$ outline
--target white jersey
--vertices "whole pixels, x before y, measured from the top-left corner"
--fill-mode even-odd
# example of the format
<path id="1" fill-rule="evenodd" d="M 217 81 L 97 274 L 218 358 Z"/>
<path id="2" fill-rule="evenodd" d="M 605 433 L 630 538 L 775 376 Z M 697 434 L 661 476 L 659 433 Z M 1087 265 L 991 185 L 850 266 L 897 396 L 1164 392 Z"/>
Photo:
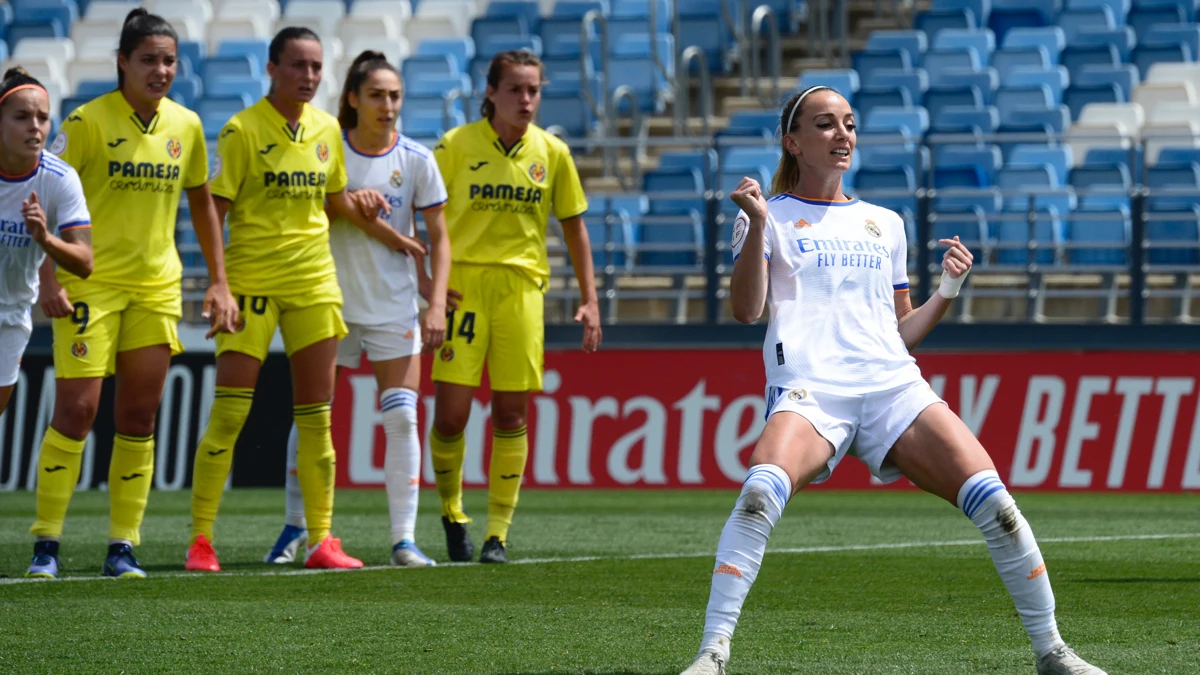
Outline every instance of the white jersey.
<path id="1" fill-rule="evenodd" d="M 0 176 L 0 325 L 25 325 L 29 320 L 30 307 L 37 300 L 39 283 L 38 270 L 46 256 L 42 247 L 33 241 L 25 226 L 22 204 L 35 191 L 47 219 L 47 229 L 60 233 L 66 230 L 90 226 L 90 217 L 80 180 L 75 170 L 62 160 L 43 150 L 38 166 L 31 173 L 17 177 Z"/>
<path id="2" fill-rule="evenodd" d="M 392 250 L 351 223 L 339 219 L 331 224 L 330 242 L 344 299 L 343 314 L 347 323 L 363 325 L 389 324 L 415 318 L 418 312 L 417 272 L 414 258 Z M 391 204 L 391 215 L 386 218 L 394 229 L 405 235 L 414 236 L 414 212 L 442 207 L 447 199 L 447 193 L 432 152 L 422 145 L 400 134 L 391 148 L 379 155 L 364 154 L 352 145 L 347 132 L 343 132 L 348 190 L 371 189 L 379 191 Z"/>
<path id="3" fill-rule="evenodd" d="M 920 372 L 899 334 L 893 292 L 908 289 L 906 236 L 902 219 L 892 211 L 858 200 L 838 202 L 818 201 L 785 194 L 769 198 L 764 247 L 769 272 L 768 303 L 769 323 L 763 351 L 768 387 L 809 389 L 847 395 L 878 391 L 921 380 Z M 735 220 L 733 240 L 735 259 L 744 246 L 749 219 L 742 211 Z"/>

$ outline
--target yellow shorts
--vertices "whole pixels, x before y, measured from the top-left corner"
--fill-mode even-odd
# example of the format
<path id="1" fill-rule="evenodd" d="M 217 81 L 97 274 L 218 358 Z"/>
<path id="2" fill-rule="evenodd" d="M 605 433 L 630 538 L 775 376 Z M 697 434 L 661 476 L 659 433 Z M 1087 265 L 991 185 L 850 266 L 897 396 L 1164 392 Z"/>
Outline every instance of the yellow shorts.
<path id="1" fill-rule="evenodd" d="M 329 338 L 341 339 L 348 333 L 338 303 L 323 302 L 314 304 L 309 296 L 296 296 L 274 297 L 237 295 L 242 329 L 235 334 L 221 333 L 216 335 L 216 355 L 231 351 L 247 354 L 262 361 L 266 359 L 276 327 L 281 331 L 286 353 L 290 356 L 301 349 Z"/>
<path id="2" fill-rule="evenodd" d="M 457 264 L 452 267 L 449 286 L 464 295 L 459 308 L 448 313 L 446 341 L 433 361 L 432 380 L 474 387 L 480 386 L 485 359 L 492 390 L 498 391 L 541 391 L 544 365 L 544 293 L 537 283 L 527 275 L 507 266 L 471 265 Z"/>
<path id="3" fill-rule="evenodd" d="M 178 323 L 182 315 L 182 298 L 178 289 L 142 293 L 78 281 L 67 286 L 68 297 L 75 307 L 72 316 L 52 320 L 54 360 L 57 378 L 68 379 L 107 377 L 115 372 L 117 353 L 163 344 L 170 346 L 172 356 L 181 353 L 183 348 L 178 336 Z"/>

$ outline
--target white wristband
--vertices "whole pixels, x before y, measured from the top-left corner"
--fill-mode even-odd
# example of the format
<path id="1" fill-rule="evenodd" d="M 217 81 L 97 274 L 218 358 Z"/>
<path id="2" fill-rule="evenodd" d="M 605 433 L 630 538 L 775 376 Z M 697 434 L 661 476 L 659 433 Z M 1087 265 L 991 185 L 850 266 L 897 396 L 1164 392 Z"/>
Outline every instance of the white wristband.
<path id="1" fill-rule="evenodd" d="M 947 299 L 953 299 L 957 297 L 970 269 L 957 278 L 953 278 L 946 272 L 942 273 L 938 289 L 938 293 Z"/>

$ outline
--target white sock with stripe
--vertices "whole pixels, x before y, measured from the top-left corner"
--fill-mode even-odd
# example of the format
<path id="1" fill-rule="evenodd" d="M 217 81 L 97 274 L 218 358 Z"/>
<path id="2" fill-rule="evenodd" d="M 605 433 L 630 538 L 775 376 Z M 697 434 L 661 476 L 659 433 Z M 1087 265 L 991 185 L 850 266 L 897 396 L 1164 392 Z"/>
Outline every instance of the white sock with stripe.
<path id="1" fill-rule="evenodd" d="M 700 652 L 713 651 L 728 661 L 730 641 L 744 602 L 760 568 L 768 539 L 791 494 L 791 480 L 783 469 L 776 465 L 762 464 L 751 467 L 740 495 L 719 539 Z"/>
<path id="2" fill-rule="evenodd" d="M 288 438 L 285 483 L 286 505 L 286 524 L 306 530 L 306 518 L 303 498 L 297 472 L 298 432 L 296 425 L 292 424 Z"/>
<path id="3" fill-rule="evenodd" d="M 417 511 L 420 471 L 420 446 L 417 428 L 417 392 L 410 389 L 390 388 L 380 393 L 380 405 L 386 441 L 385 466 L 385 482 L 390 515 L 393 547 L 404 539 L 414 540 Z"/>
<path id="4" fill-rule="evenodd" d="M 1058 632 L 1055 616 L 1055 601 L 1045 564 L 1030 527 L 995 471 L 985 470 L 971 476 L 960 489 L 956 503 L 983 534 L 996 569 L 1009 592 L 1031 640 L 1035 654 L 1039 657 L 1064 644 Z"/>

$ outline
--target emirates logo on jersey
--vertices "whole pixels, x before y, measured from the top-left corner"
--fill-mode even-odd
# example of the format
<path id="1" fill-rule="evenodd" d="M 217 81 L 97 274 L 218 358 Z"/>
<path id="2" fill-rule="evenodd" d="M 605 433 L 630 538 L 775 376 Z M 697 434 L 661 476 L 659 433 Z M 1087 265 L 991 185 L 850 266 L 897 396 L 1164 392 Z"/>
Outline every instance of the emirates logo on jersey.
<path id="1" fill-rule="evenodd" d="M 873 220 L 869 219 L 865 221 L 865 228 L 868 233 L 872 236 L 877 238 L 881 237 L 882 233 L 880 229 Z"/>
<path id="2" fill-rule="evenodd" d="M 529 169 L 529 175 L 536 183 L 542 183 L 546 176 L 546 170 L 544 165 L 538 162 L 534 162 Z"/>
<path id="3" fill-rule="evenodd" d="M 167 143 L 166 148 L 169 155 L 173 159 L 179 159 L 182 153 L 182 146 L 179 140 L 175 138 L 170 138 Z"/>
<path id="4" fill-rule="evenodd" d="M 327 143 L 323 142 L 319 142 L 316 146 L 316 157 L 323 163 L 329 159 L 329 147 Z"/>
<path id="5" fill-rule="evenodd" d="M 389 182 L 390 185 L 395 188 L 400 188 L 403 183 L 403 177 L 401 171 L 397 169 L 393 171 L 390 177 Z"/>

